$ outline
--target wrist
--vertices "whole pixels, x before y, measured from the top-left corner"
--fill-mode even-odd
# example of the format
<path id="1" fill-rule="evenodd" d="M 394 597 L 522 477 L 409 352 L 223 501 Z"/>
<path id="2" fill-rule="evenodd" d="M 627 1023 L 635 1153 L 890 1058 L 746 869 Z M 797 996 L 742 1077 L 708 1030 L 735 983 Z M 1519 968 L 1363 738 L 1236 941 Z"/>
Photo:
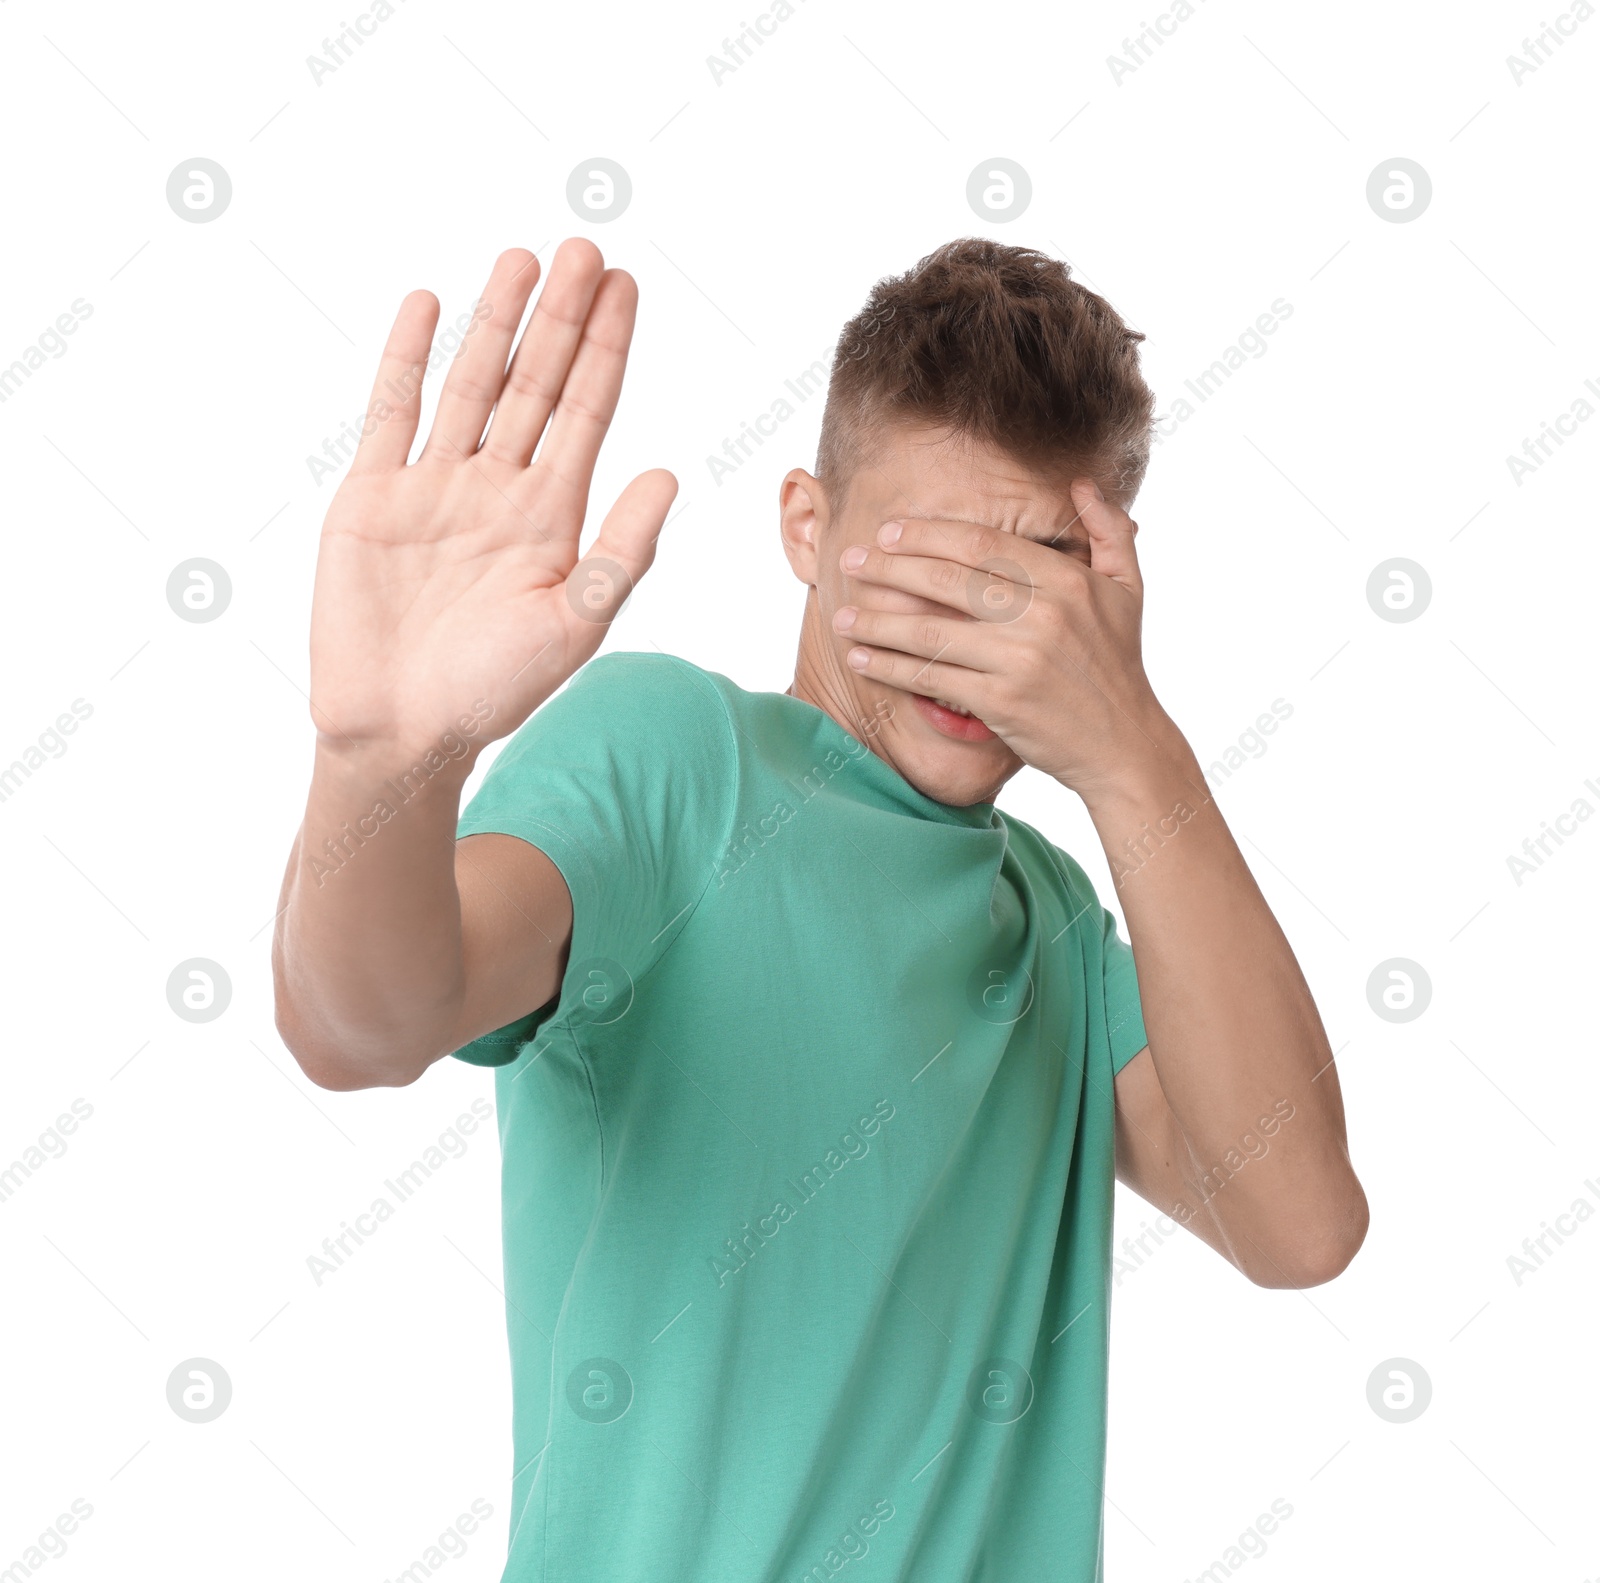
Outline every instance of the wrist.
<path id="1" fill-rule="evenodd" d="M 1169 722 L 1165 731 L 1148 731 L 1142 751 L 1119 764 L 1116 771 L 1076 790 L 1103 840 L 1119 841 L 1130 832 L 1173 816 L 1185 822 L 1211 804 L 1211 789 L 1194 751 L 1177 727 Z"/>
<path id="2" fill-rule="evenodd" d="M 1181 738 L 1162 742 L 1160 748 L 1097 787 L 1084 800 L 1119 891 L 1183 831 L 1215 826 L 1215 804 L 1197 757 Z M 1179 845 L 1183 851 L 1193 851 L 1193 836 Z"/>
<path id="3" fill-rule="evenodd" d="M 441 742 L 408 745 L 401 741 L 368 741 L 331 740 L 319 735 L 314 752 L 313 785 L 335 795 L 341 801 L 359 802 L 365 807 L 385 800 L 396 809 L 415 800 L 458 806 L 466 782 L 475 766 L 480 746 L 459 740 L 447 746 Z"/>
<path id="4" fill-rule="evenodd" d="M 470 775 L 487 740 L 450 731 L 431 736 L 420 731 L 392 737 L 355 739 L 321 731 L 317 733 L 313 760 L 316 772 L 341 782 L 375 784 L 408 776 L 412 786 L 454 785 L 458 791 Z"/>
<path id="5" fill-rule="evenodd" d="M 1103 818 L 1117 818 L 1132 815 L 1146 816 L 1154 809 L 1169 809 L 1180 799 L 1195 809 L 1211 795 L 1201 765 L 1184 735 L 1163 711 L 1138 722 L 1135 750 L 1124 755 L 1114 768 L 1088 782 L 1073 787 L 1097 823 Z"/>

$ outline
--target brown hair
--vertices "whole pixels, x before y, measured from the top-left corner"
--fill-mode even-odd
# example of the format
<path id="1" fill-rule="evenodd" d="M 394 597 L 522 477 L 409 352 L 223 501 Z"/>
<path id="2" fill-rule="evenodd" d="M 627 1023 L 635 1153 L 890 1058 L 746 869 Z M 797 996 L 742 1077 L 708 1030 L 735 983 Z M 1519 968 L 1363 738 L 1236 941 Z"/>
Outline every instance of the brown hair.
<path id="1" fill-rule="evenodd" d="M 817 476 L 829 490 L 842 489 L 858 466 L 872 458 L 883 425 L 927 425 L 961 439 L 982 441 L 1053 479 L 1088 474 L 1125 506 L 1136 494 L 1148 463 L 1154 396 L 1139 371 L 1137 346 L 1145 336 L 1129 327 L 1106 301 L 1071 278 L 1069 265 L 1035 250 L 976 237 L 947 242 L 904 274 L 879 280 L 860 312 L 843 327 L 835 352 L 817 454 Z"/>

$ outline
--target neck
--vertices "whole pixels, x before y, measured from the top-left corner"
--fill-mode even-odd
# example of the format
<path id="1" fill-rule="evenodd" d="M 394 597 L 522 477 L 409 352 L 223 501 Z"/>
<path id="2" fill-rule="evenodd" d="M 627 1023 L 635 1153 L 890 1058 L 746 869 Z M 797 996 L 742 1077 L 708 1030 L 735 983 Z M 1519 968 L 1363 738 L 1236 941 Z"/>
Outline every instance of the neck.
<path id="1" fill-rule="evenodd" d="M 841 669 L 842 660 L 837 648 L 822 631 L 820 611 L 815 589 L 809 589 L 797 651 L 794 679 L 786 690 L 787 694 L 820 709 L 852 736 L 864 741 L 880 757 L 877 734 L 864 738 L 858 717 L 859 707 L 853 688 Z"/>

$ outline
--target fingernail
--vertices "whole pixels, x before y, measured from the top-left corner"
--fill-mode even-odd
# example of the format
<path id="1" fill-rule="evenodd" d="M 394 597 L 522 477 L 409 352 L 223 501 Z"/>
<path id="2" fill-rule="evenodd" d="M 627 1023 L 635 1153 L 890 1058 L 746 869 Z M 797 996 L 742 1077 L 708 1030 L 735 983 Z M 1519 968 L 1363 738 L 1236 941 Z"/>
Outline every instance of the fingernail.
<path id="1" fill-rule="evenodd" d="M 860 568 L 867 558 L 868 552 L 864 546 L 851 546 L 844 551 L 841 557 L 841 564 L 845 570 L 854 570 Z"/>
<path id="2" fill-rule="evenodd" d="M 846 606 L 840 608 L 833 618 L 835 629 L 840 632 L 848 631 L 854 624 L 857 618 L 857 611 L 855 607 Z"/>
<path id="3" fill-rule="evenodd" d="M 878 536 L 880 544 L 886 547 L 892 546 L 900 540 L 903 530 L 902 524 L 898 522 L 890 522 L 885 524 L 880 528 Z"/>
<path id="4" fill-rule="evenodd" d="M 865 669 L 870 661 L 870 655 L 868 650 L 864 648 L 853 648 L 847 655 L 847 661 L 852 668 L 858 671 Z"/>

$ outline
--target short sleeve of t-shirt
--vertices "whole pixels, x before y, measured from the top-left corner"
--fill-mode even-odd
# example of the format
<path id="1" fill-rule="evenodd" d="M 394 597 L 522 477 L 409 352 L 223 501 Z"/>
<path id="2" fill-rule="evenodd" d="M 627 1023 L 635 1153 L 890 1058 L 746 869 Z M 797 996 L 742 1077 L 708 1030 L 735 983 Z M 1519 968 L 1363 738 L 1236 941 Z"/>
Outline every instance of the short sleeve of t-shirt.
<path id="1" fill-rule="evenodd" d="M 1101 903 L 1094 887 L 1081 865 L 1068 853 L 1052 844 L 1049 849 L 1066 881 L 1078 927 L 1099 931 L 1107 1035 L 1111 1048 L 1113 1074 L 1121 1071 L 1148 1043 L 1143 1017 L 1133 950 L 1120 933 L 1115 915 Z"/>
<path id="2" fill-rule="evenodd" d="M 1149 1043 L 1144 1025 L 1134 957 L 1131 947 L 1120 935 L 1115 915 L 1101 905 L 1105 997 L 1108 1035 L 1111 1043 L 1113 1073 L 1118 1072 Z"/>
<path id="3" fill-rule="evenodd" d="M 728 839 L 735 802 L 736 756 L 727 709 L 712 683 L 699 670 L 671 656 L 617 652 L 593 660 L 509 739 L 459 819 L 457 836 L 500 832 L 531 842 L 555 863 L 572 894 L 573 930 L 564 982 L 556 999 L 453 1053 L 465 1062 L 494 1066 L 513 1061 L 570 994 L 605 992 L 644 976 L 665 951 L 701 899 Z"/>

